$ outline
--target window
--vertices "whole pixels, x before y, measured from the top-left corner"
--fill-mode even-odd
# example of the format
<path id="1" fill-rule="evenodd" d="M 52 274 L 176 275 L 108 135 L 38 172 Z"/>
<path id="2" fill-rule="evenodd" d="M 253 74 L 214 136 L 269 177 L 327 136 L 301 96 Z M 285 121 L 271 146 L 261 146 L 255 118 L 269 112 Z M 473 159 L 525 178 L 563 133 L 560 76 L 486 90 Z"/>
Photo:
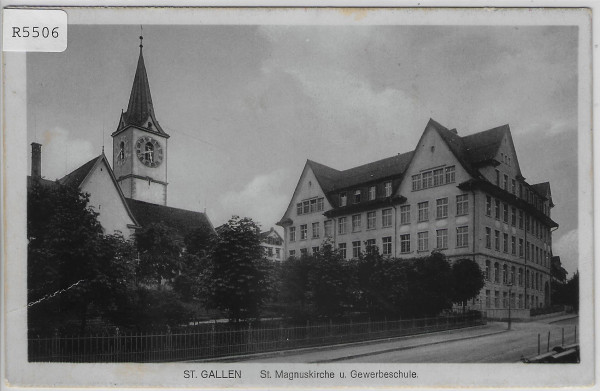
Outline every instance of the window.
<path id="1" fill-rule="evenodd" d="M 524 269 L 520 268 L 518 270 L 518 284 L 519 286 L 523 286 L 523 270 Z"/>
<path id="2" fill-rule="evenodd" d="M 436 231 L 436 235 L 437 239 L 436 248 L 440 249 L 444 249 L 448 248 L 448 230 L 446 229 L 440 229 Z"/>
<path id="3" fill-rule="evenodd" d="M 525 216 L 525 221 L 526 231 L 529 232 L 530 232 L 530 220 L 528 215 Z"/>
<path id="4" fill-rule="evenodd" d="M 392 253 L 392 238 L 390 237 L 385 237 L 383 238 L 382 239 L 383 255 L 391 255 Z"/>
<path id="5" fill-rule="evenodd" d="M 400 207 L 400 219 L 401 224 L 410 224 L 410 219 L 411 221 L 410 214 L 410 205 L 404 205 Z M 390 211 L 390 226 L 391 224 L 391 208 Z"/>
<path id="6" fill-rule="evenodd" d="M 507 284 L 508 282 L 508 268 L 506 264 L 504 264 L 502 270 L 502 280 L 503 284 Z"/>
<path id="7" fill-rule="evenodd" d="M 375 253 L 377 252 L 376 245 L 376 240 L 374 239 L 367 239 L 365 243 L 366 247 L 366 251 L 370 253 Z"/>
<path id="8" fill-rule="evenodd" d="M 338 220 L 338 234 L 345 234 L 346 232 L 346 217 L 340 217 Z"/>
<path id="9" fill-rule="evenodd" d="M 352 242 L 353 250 L 353 258 L 357 258 L 360 256 L 361 250 L 361 242 L 359 241 L 354 241 Z"/>
<path id="10" fill-rule="evenodd" d="M 446 183 L 454 183 L 455 181 L 455 166 L 445 167 Z"/>
<path id="11" fill-rule="evenodd" d="M 410 251 L 410 234 L 402 234 L 404 235 L 400 235 L 400 241 L 401 253 L 409 253 Z"/>
<path id="12" fill-rule="evenodd" d="M 313 247 L 312 248 L 312 252 L 313 254 L 317 254 L 319 251 L 319 247 L 317 246 Z"/>
<path id="13" fill-rule="evenodd" d="M 499 308 L 500 307 L 499 296 L 499 291 L 495 291 L 494 302 L 494 304 L 495 308 Z"/>
<path id="14" fill-rule="evenodd" d="M 503 251 L 506 253 L 508 253 L 508 235 L 509 234 L 505 233 L 503 235 Z"/>
<path id="15" fill-rule="evenodd" d="M 338 246 L 338 250 L 340 254 L 340 256 L 344 259 L 348 258 L 347 257 L 346 250 L 346 243 L 339 243 Z"/>
<path id="16" fill-rule="evenodd" d="M 307 201 L 303 201 L 303 214 L 306 214 L 310 212 L 310 205 L 308 199 Z"/>
<path id="17" fill-rule="evenodd" d="M 376 197 L 376 188 L 375 186 L 371 186 L 370 188 L 369 186 L 369 192 L 368 196 L 369 200 L 374 200 Z"/>
<path id="18" fill-rule="evenodd" d="M 331 237 L 333 234 L 333 224 L 332 220 L 326 220 L 324 223 L 324 233 L 325 237 Z"/>
<path id="19" fill-rule="evenodd" d="M 360 231 L 361 227 L 361 215 L 359 214 L 352 216 L 352 232 L 355 232 Z"/>
<path id="20" fill-rule="evenodd" d="M 508 223 L 509 219 L 509 214 L 508 205 L 507 203 L 503 203 L 503 221 L 506 223 Z"/>
<path id="21" fill-rule="evenodd" d="M 297 214 L 299 215 L 322 211 L 324 207 L 324 197 L 314 198 L 309 200 L 305 200 L 297 204 Z"/>
<path id="22" fill-rule="evenodd" d="M 433 187 L 433 172 L 431 171 L 427 171 L 422 173 L 422 188 L 425 189 Z"/>
<path id="23" fill-rule="evenodd" d="M 447 218 L 448 216 L 448 198 L 442 198 L 436 200 L 436 213 L 437 219 Z"/>
<path id="24" fill-rule="evenodd" d="M 354 193 L 354 203 L 360 203 L 361 199 L 361 190 L 356 190 Z"/>
<path id="25" fill-rule="evenodd" d="M 343 193 L 340 193 L 340 206 L 346 206 L 347 204 L 347 195 L 344 191 Z"/>
<path id="26" fill-rule="evenodd" d="M 307 249 L 305 248 L 301 248 L 300 251 L 301 257 L 303 257 L 307 256 L 308 252 L 307 254 Z"/>
<path id="27" fill-rule="evenodd" d="M 456 241 L 456 247 L 464 247 L 468 246 L 468 227 L 466 226 L 461 226 L 463 227 L 458 227 L 456 228 L 457 232 Z"/>
<path id="28" fill-rule="evenodd" d="M 268 257 L 272 257 L 273 255 L 273 249 L 272 247 L 268 247 L 266 248 Z"/>
<path id="29" fill-rule="evenodd" d="M 125 158 L 125 145 L 124 141 L 121 141 L 119 146 L 118 159 L 119 161 L 123 161 Z"/>
<path id="30" fill-rule="evenodd" d="M 516 214 L 516 209 L 517 208 L 513 207 L 511 209 L 511 224 L 514 228 L 516 225 L 516 219 L 517 221 Z"/>
<path id="31" fill-rule="evenodd" d="M 320 226 L 319 222 L 314 222 L 316 223 L 312 223 L 312 238 L 319 238 L 320 236 Z"/>
<path id="32" fill-rule="evenodd" d="M 385 209 L 383 210 L 382 211 L 382 223 L 383 227 L 390 227 L 392 224 L 392 209 Z M 401 207 L 401 211 L 402 209 L 404 207 Z"/>
<path id="33" fill-rule="evenodd" d="M 504 190 L 508 191 L 508 175 L 504 174 L 503 180 L 504 178 L 503 185 Z"/>
<path id="34" fill-rule="evenodd" d="M 486 196 L 486 216 L 491 216 L 492 203 L 491 196 Z"/>
<path id="35" fill-rule="evenodd" d="M 500 276 L 499 269 L 499 264 L 496 262 L 495 261 L 494 268 L 494 282 L 499 283 L 500 279 L 499 281 Z"/>
<path id="36" fill-rule="evenodd" d="M 516 255 L 516 238 L 517 237 L 513 236 L 511 238 L 511 253 L 512 255 Z"/>
<path id="37" fill-rule="evenodd" d="M 515 179 L 512 179 L 511 182 L 511 192 L 512 194 L 516 194 L 516 183 Z"/>
<path id="38" fill-rule="evenodd" d="M 484 273 L 485 280 L 489 281 L 490 279 L 490 272 L 491 262 L 488 260 L 486 260 L 485 263 L 485 275 Z"/>
<path id="39" fill-rule="evenodd" d="M 499 186 L 500 186 L 500 174 L 499 170 L 496 169 L 495 171 L 496 177 L 496 185 Z"/>
<path id="40" fill-rule="evenodd" d="M 306 240 L 307 238 L 307 224 L 303 224 L 305 225 L 300 225 L 300 239 L 302 240 Z"/>
<path id="41" fill-rule="evenodd" d="M 435 186 L 439 186 L 444 184 L 444 170 L 441 168 L 433 171 L 433 185 Z"/>
<path id="42" fill-rule="evenodd" d="M 521 183 L 520 182 L 518 186 L 519 192 L 519 197 L 522 198 L 523 198 L 523 187 Z"/>
<path id="43" fill-rule="evenodd" d="M 509 283 L 514 284 L 516 283 L 515 277 L 516 271 L 515 265 L 511 267 L 510 278 Z"/>
<path id="44" fill-rule="evenodd" d="M 376 212 L 372 211 L 374 212 L 368 212 L 367 215 L 367 229 L 372 229 L 376 228 Z"/>
<path id="45" fill-rule="evenodd" d="M 496 231 L 495 229 L 494 234 L 495 241 L 494 246 L 495 250 L 499 251 L 500 249 L 500 233 L 497 229 Z"/>
<path id="46" fill-rule="evenodd" d="M 303 213 L 303 204 L 301 203 L 297 203 L 297 215 L 302 215 Z"/>
<path id="47" fill-rule="evenodd" d="M 523 309 L 523 294 L 519 294 L 518 297 L 518 307 L 519 309 Z"/>
<path id="48" fill-rule="evenodd" d="M 525 283 L 525 287 L 529 287 L 530 283 L 530 271 L 528 270 L 526 270 Z"/>
<path id="49" fill-rule="evenodd" d="M 523 223 L 524 217 L 523 217 L 524 215 L 522 210 L 519 210 L 519 229 L 523 229 Z"/>
<path id="50" fill-rule="evenodd" d="M 457 216 L 464 215 L 468 214 L 468 195 L 466 194 L 462 194 L 464 195 L 460 195 L 456 196 L 456 214 Z"/>
<path id="51" fill-rule="evenodd" d="M 508 307 L 508 302 L 507 298 L 508 300 L 507 292 L 503 292 L 503 299 L 502 304 L 504 308 Z"/>
<path id="52" fill-rule="evenodd" d="M 295 257 L 295 250 L 289 250 L 289 257 Z"/>
<path id="53" fill-rule="evenodd" d="M 500 201 L 499 199 L 495 199 L 495 217 L 496 219 L 500 219 Z"/>
<path id="54" fill-rule="evenodd" d="M 390 197 L 392 194 L 392 182 L 390 181 L 386 182 L 385 181 L 384 187 L 385 193 L 385 197 Z"/>
<path id="55" fill-rule="evenodd" d="M 490 308 L 491 302 L 491 294 L 490 290 L 486 290 L 485 293 L 485 302 L 486 308 Z"/>
<path id="56" fill-rule="evenodd" d="M 412 176 L 412 190 L 415 191 L 420 190 L 421 188 L 421 174 L 417 174 Z"/>
<path id="57" fill-rule="evenodd" d="M 523 258 L 523 239 L 519 239 L 519 257 Z"/>
<path id="58" fill-rule="evenodd" d="M 276 258 L 280 259 L 281 257 L 281 249 L 279 248 L 274 249 L 276 250 Z"/>
<path id="59" fill-rule="evenodd" d="M 418 238 L 418 251 L 424 251 L 428 250 L 428 232 L 420 232 L 417 234 Z"/>
<path id="60" fill-rule="evenodd" d="M 323 211 L 324 207 L 324 198 L 320 197 L 322 198 L 317 198 L 317 211 Z"/>
<path id="61" fill-rule="evenodd" d="M 316 211 L 317 209 L 317 204 L 316 199 L 312 199 L 311 201 L 310 199 L 310 212 L 312 213 Z"/>
<path id="62" fill-rule="evenodd" d="M 289 238 L 290 242 L 294 242 L 296 239 L 296 227 L 290 227 L 289 230 Z"/>
<path id="63" fill-rule="evenodd" d="M 428 202 L 426 201 L 424 202 L 418 203 L 418 220 L 419 222 L 428 221 L 429 217 L 428 216 Z"/>
<path id="64" fill-rule="evenodd" d="M 490 227 L 486 227 L 485 229 L 486 233 L 485 240 L 486 238 L 485 246 L 486 248 L 491 249 L 491 229 Z"/>

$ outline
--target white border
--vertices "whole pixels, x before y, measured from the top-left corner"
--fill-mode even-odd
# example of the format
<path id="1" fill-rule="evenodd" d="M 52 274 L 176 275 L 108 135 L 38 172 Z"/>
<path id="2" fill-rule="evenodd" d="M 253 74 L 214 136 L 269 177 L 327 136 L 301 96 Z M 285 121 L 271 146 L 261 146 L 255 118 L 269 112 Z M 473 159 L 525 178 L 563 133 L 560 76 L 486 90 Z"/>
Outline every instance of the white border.
<path id="1" fill-rule="evenodd" d="M 26 361 L 25 294 L 24 288 L 26 251 L 25 230 L 25 192 L 26 165 L 21 164 L 27 160 L 25 109 L 26 85 L 24 77 L 18 77 L 25 68 L 25 54 L 3 53 L 4 70 L 3 165 L 3 231 L 5 266 L 3 271 L 5 320 L 8 327 L 3 330 L 3 345 L 6 349 L 2 377 L 9 376 L 12 384 L 33 384 L 63 387 L 70 385 L 106 386 L 127 385 L 134 386 L 221 387 L 234 386 L 243 388 L 262 385 L 270 388 L 280 386 L 311 386 L 307 383 L 285 381 L 265 383 L 258 378 L 259 369 L 290 368 L 292 364 L 227 364 L 227 369 L 243 368 L 244 376 L 243 383 L 207 383 L 183 381 L 181 370 L 201 367 L 195 364 L 31 364 Z M 232 8 L 186 10 L 167 8 L 145 10 L 141 15 L 140 9 L 62 8 L 68 12 L 70 24 L 197 24 L 267 24 L 319 24 L 448 24 L 447 12 L 462 12 L 461 25 L 505 24 L 518 25 L 580 24 L 580 37 L 590 36 L 589 26 L 581 25 L 581 15 L 563 15 L 560 20 L 554 19 L 549 23 L 548 12 L 539 9 L 517 10 L 485 10 L 485 20 L 474 20 L 471 10 L 415 9 L 408 13 L 403 10 L 358 10 L 304 9 L 248 9 L 241 11 Z M 517 364 L 403 364 L 390 366 L 375 364 L 327 364 L 327 368 L 336 371 L 340 368 L 411 369 L 423 374 L 420 383 L 406 383 L 405 386 L 458 386 L 529 387 L 591 385 L 594 381 L 593 372 L 594 345 L 582 344 L 582 364 L 559 366 L 526 366 Z M 579 197 L 580 267 L 582 299 L 581 326 L 581 341 L 593 341 L 594 321 L 591 310 L 595 291 L 591 277 L 593 273 L 592 229 L 593 225 L 592 184 L 591 178 L 599 170 L 592 171 L 591 132 L 590 104 L 591 92 L 590 53 L 579 49 Z M 434 1 L 383 1 L 368 6 L 440 6 Z M 402 384 L 352 381 L 348 386 L 365 387 L 380 385 L 397 386 Z M 566 6 L 565 2 L 553 1 L 527 2 L 528 6 Z M 47 6 L 76 5 L 79 1 L 45 1 Z M 40 4 L 29 1 L 5 1 L 3 6 Z M 297 1 L 285 2 L 269 1 L 261 5 L 301 5 Z M 364 2 L 332 1 L 328 5 L 364 5 Z M 523 6 L 523 2 L 503 1 L 501 7 Z M 572 1 L 569 6 L 594 6 L 588 2 Z M 457 1 L 452 6 L 473 6 L 473 2 Z M 294 369 L 317 367 L 309 364 L 295 364 Z M 180 1 L 178 5 L 198 5 L 197 1 Z M 224 364 L 206 364 L 203 368 L 222 368 Z M 318 386 L 339 386 L 343 384 L 321 382 Z M 145 1 L 143 5 L 161 5 L 160 1 Z M 122 2 L 106 1 L 101 5 L 117 5 Z M 226 5 L 252 5 L 247 2 L 235 2 Z M 224 5 L 216 2 L 207 2 L 202 5 Z M 594 44 L 598 37 L 597 27 L 594 31 Z M 594 142 L 594 152 L 598 152 L 598 142 Z M 303 2 L 302 5 L 313 5 L 317 2 Z M 294 13 L 293 20 L 289 19 L 289 13 Z"/>

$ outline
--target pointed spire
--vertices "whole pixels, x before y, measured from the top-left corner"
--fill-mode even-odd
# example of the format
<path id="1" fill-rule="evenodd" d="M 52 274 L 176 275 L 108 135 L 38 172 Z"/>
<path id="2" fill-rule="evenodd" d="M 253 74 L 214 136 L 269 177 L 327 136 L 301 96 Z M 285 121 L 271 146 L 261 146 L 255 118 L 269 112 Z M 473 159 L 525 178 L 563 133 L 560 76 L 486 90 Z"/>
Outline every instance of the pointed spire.
<path id="1" fill-rule="evenodd" d="M 140 35 L 140 49 L 138 61 L 127 109 L 121 116 L 123 120 L 118 129 L 113 136 L 121 130 L 129 125 L 134 125 L 169 137 L 162 129 L 158 123 L 155 116 L 151 94 L 143 54 L 143 36 Z"/>

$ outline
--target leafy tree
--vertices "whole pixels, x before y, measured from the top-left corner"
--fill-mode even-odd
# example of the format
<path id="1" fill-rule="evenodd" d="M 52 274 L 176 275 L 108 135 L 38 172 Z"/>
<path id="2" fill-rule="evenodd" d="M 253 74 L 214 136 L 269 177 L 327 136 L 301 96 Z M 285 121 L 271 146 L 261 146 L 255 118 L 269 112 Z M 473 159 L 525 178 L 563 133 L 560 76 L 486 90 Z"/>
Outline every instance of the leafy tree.
<path id="1" fill-rule="evenodd" d="M 552 279 L 556 282 L 563 283 L 565 283 L 567 279 L 567 272 L 562 266 L 562 264 L 559 256 L 553 256 L 551 259 L 551 271 L 550 269 Z"/>
<path id="2" fill-rule="evenodd" d="M 408 291 L 401 305 L 405 315 L 417 317 L 426 316 L 435 316 L 445 309 L 451 308 L 452 304 L 453 290 L 453 282 L 451 268 L 447 260 L 441 252 L 432 252 L 431 256 L 408 260 L 410 266 L 407 271 L 407 279 Z"/>
<path id="3" fill-rule="evenodd" d="M 181 268 L 181 254 L 183 244 L 176 232 L 171 228 L 161 223 L 151 223 L 136 233 L 136 243 L 139 256 L 138 277 L 140 281 L 149 284 L 155 284 L 160 287 L 164 280 L 170 280 L 174 278 L 178 275 Z"/>
<path id="4" fill-rule="evenodd" d="M 312 258 L 306 257 L 298 258 L 292 257 L 283 262 L 281 266 L 278 270 L 279 281 L 278 300 L 282 304 L 283 314 L 297 320 L 305 320 L 310 317 L 309 306 L 309 275 L 312 268 Z"/>
<path id="5" fill-rule="evenodd" d="M 193 254 L 200 257 L 205 256 L 210 246 L 212 240 L 215 234 L 213 230 L 206 226 L 201 226 L 191 231 L 185 236 L 184 241 L 185 246 L 188 253 Z"/>
<path id="6" fill-rule="evenodd" d="M 463 307 L 463 313 L 467 301 L 477 296 L 485 284 L 483 273 L 477 262 L 471 259 L 462 258 L 454 262 L 452 266 L 453 288 L 453 301 L 456 302 L 461 303 Z"/>
<path id="7" fill-rule="evenodd" d="M 208 299 L 209 306 L 225 311 L 230 321 L 238 321 L 257 317 L 266 300 L 270 295 L 273 282 L 271 262 L 265 259 L 259 236 L 260 231 L 258 226 L 249 218 L 241 218 L 235 215 L 223 227 L 215 238 L 208 255 L 210 265 L 207 272 L 209 277 L 207 282 L 210 295 Z"/>

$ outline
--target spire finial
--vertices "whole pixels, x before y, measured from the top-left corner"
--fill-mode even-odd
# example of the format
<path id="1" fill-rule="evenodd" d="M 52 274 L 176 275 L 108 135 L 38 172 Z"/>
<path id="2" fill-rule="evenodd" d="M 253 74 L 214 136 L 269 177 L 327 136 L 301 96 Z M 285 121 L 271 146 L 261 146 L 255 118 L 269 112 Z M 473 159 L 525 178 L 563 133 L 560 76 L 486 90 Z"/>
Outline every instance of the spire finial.
<path id="1" fill-rule="evenodd" d="M 140 25 L 140 35 L 139 40 L 140 38 L 140 43 L 139 47 L 142 48 L 143 46 L 143 27 L 144 26 Z"/>

